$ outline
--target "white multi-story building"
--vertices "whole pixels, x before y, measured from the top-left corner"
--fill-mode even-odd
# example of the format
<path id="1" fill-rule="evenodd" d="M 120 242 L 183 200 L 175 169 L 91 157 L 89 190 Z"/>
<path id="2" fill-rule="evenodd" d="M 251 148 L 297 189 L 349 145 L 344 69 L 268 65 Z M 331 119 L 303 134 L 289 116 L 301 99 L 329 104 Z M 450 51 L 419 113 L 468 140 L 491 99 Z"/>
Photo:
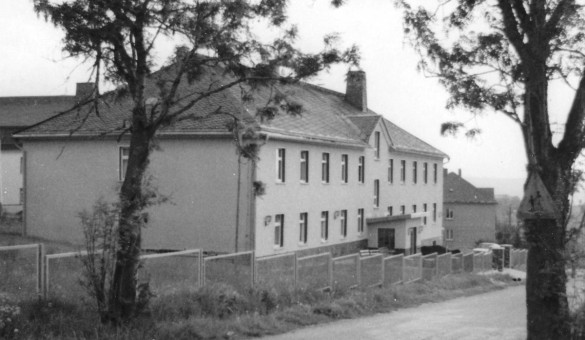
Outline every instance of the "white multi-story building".
<path id="1" fill-rule="evenodd" d="M 442 166 L 445 154 L 403 130 L 367 108 L 365 72 L 353 71 L 348 74 L 347 92 L 343 94 L 305 83 L 280 85 L 277 90 L 302 107 L 302 114 L 294 116 L 282 114 L 270 120 L 262 120 L 252 115 L 269 98 L 268 90 L 257 92 L 255 102 L 242 102 L 236 90 L 215 95 L 185 113 L 205 117 L 192 121 L 180 121 L 159 133 L 160 151 L 153 151 L 149 171 L 156 179 L 158 191 L 170 195 L 173 203 L 152 208 L 144 238 L 144 247 L 173 249 L 193 247 L 211 251 L 229 252 L 253 249 L 259 257 L 297 250 L 303 254 L 330 250 L 338 255 L 366 247 L 383 247 L 408 253 L 416 252 L 421 245 L 442 244 L 443 177 Z M 83 128 L 78 128 L 79 117 L 72 113 L 63 114 L 23 131 L 16 136 L 23 144 L 26 151 L 26 229 L 29 234 L 78 242 L 82 236 L 77 213 L 90 207 L 99 196 L 115 200 L 115 189 L 123 177 L 128 141 L 114 132 L 129 117 L 131 102 L 117 102 L 100 109 L 100 117 L 88 117 Z M 207 116 L 219 106 L 241 116 L 260 136 L 259 160 L 253 161 L 237 155 L 231 134 L 226 127 L 231 118 L 227 115 Z M 71 127 L 77 128 L 71 137 Z"/>

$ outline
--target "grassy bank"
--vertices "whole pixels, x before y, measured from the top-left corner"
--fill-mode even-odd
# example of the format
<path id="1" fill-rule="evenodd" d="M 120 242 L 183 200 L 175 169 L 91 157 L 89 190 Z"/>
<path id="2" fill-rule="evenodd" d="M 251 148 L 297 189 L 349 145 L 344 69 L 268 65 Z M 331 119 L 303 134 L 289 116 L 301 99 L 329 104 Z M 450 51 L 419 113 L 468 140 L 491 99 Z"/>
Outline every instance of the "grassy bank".
<path id="1" fill-rule="evenodd" d="M 515 284 L 509 276 L 496 274 L 492 276 L 462 274 L 447 276 L 435 281 L 408 284 L 385 288 L 360 289 L 343 291 L 323 292 L 308 290 L 283 290 L 279 292 L 270 288 L 255 288 L 240 294 L 228 286 L 218 285 L 202 288 L 196 291 L 158 297 L 153 299 L 149 310 L 131 323 L 117 328 L 101 325 L 91 307 L 59 301 L 27 301 L 16 304 L 0 300 L 0 326 L 4 323 L 4 329 L 0 328 L 0 337 L 21 339 L 210 339 L 243 338 L 282 333 L 301 327 L 340 319 L 353 318 L 410 307 L 429 302 L 435 302 L 492 291 Z M 10 305 L 18 307 L 17 313 L 13 312 L 8 323 L 2 313 L 3 308 Z"/>

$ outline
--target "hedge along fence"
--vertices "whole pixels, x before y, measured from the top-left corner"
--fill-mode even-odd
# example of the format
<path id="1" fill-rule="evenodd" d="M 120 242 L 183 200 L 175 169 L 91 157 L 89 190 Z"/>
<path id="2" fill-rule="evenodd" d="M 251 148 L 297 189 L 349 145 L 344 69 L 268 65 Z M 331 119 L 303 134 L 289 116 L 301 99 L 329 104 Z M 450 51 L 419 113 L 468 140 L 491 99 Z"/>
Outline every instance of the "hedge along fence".
<path id="1" fill-rule="evenodd" d="M 435 253 L 425 256 L 418 254 L 407 256 L 399 255 L 385 256 L 381 254 L 362 256 L 358 253 L 334 258 L 329 252 L 300 258 L 294 252 L 268 257 L 256 258 L 253 251 L 207 257 L 198 249 L 142 255 L 138 280 L 147 280 L 157 296 L 189 289 L 196 289 L 202 286 L 217 283 L 228 284 L 241 291 L 256 285 L 267 285 L 275 288 L 308 287 L 315 289 L 346 289 L 386 285 L 405 284 L 423 279 L 430 280 L 450 274 L 491 270 L 502 258 L 501 254 L 445 254 L 439 255 Z M 78 252 L 44 255 L 43 246 L 38 244 L 33 245 L 0 247 L 0 268 L 10 274 L 1 276 L 0 288 L 7 293 L 28 297 L 35 292 L 43 296 L 77 300 L 86 297 L 86 293 L 79 284 L 83 276 L 83 264 L 79 257 L 84 256 L 86 252 Z M 513 267 L 522 268 L 525 264 L 527 251 L 513 250 L 510 263 Z M 21 257 L 27 258 L 26 262 L 19 262 Z M 14 284 L 18 278 L 19 284 Z"/>

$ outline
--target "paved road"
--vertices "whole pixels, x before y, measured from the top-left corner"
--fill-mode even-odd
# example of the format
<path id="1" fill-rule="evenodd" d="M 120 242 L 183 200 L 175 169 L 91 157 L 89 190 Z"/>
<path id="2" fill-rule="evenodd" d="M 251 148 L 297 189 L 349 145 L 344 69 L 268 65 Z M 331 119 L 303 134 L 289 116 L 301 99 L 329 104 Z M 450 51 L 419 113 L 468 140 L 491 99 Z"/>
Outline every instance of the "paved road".
<path id="1" fill-rule="evenodd" d="M 262 338 L 266 340 L 288 340 L 315 339 L 324 340 L 387 339 L 414 340 L 449 339 L 482 340 L 486 339 L 513 340 L 526 338 L 526 321 L 525 286 L 522 285 L 484 294 L 456 299 L 439 303 L 425 304 L 415 308 L 411 308 L 364 318 L 334 322 L 329 324 L 311 327 L 278 336 Z"/>

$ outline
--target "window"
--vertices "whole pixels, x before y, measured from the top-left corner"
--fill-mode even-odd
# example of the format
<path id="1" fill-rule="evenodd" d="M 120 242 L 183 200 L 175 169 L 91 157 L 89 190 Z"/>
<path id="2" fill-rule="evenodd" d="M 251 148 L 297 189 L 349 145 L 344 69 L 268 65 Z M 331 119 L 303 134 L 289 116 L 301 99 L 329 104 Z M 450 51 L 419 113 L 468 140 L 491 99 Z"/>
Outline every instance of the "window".
<path id="1" fill-rule="evenodd" d="M 388 214 L 389 216 L 393 216 L 393 208 L 392 206 L 388 206 Z"/>
<path id="2" fill-rule="evenodd" d="M 405 205 L 401 205 L 400 208 L 400 213 L 401 215 L 405 215 L 406 211 L 405 213 Z"/>
<path id="3" fill-rule="evenodd" d="M 393 183 L 393 182 L 394 164 L 393 159 L 389 159 L 388 174 L 388 181 L 389 183 Z"/>
<path id="4" fill-rule="evenodd" d="M 453 219 L 454 217 L 454 213 L 453 209 L 447 208 L 446 210 L 446 214 L 445 218 L 448 219 Z"/>
<path id="5" fill-rule="evenodd" d="M 119 180 L 122 181 L 125 179 L 126 171 L 128 163 L 129 155 L 129 147 L 120 147 L 119 152 Z"/>
<path id="6" fill-rule="evenodd" d="M 433 213 L 432 211 L 433 217 L 433 222 L 436 222 L 437 218 L 437 204 L 435 203 L 433 203 Z"/>
<path id="7" fill-rule="evenodd" d="M 301 183 L 308 183 L 309 181 L 309 151 L 301 151 L 300 156 L 300 179 Z"/>
<path id="8" fill-rule="evenodd" d="M 341 157 L 341 177 L 342 183 L 348 183 L 348 156 L 347 154 L 343 154 Z"/>
<path id="9" fill-rule="evenodd" d="M 412 213 L 416 213 L 417 211 L 417 205 L 415 204 L 416 205 L 412 205 Z"/>
<path id="10" fill-rule="evenodd" d="M 401 166 L 400 179 L 403 184 L 406 180 L 406 162 L 405 160 L 401 160 Z"/>
<path id="11" fill-rule="evenodd" d="M 433 164 L 433 173 L 434 183 L 437 183 L 438 177 L 438 166 L 435 162 L 435 164 Z"/>
<path id="12" fill-rule="evenodd" d="M 328 240 L 328 228 L 329 216 L 328 211 L 325 211 L 321 212 L 321 239 L 323 242 Z"/>
<path id="13" fill-rule="evenodd" d="M 423 225 L 427 225 L 427 214 L 426 216 L 427 209 L 427 205 L 425 202 L 423 205 L 423 211 L 425 214 L 423 217 Z"/>
<path id="14" fill-rule="evenodd" d="M 428 164 L 426 161 L 423 166 L 423 179 L 425 184 L 429 183 L 428 182 Z"/>
<path id="15" fill-rule="evenodd" d="M 379 207 L 379 180 L 377 179 L 375 180 L 374 181 L 374 198 L 373 196 L 374 207 L 377 208 Z"/>
<path id="16" fill-rule="evenodd" d="M 347 210 L 341 210 L 340 215 L 340 226 L 341 236 L 345 238 L 347 235 Z"/>
<path id="17" fill-rule="evenodd" d="M 365 158 L 364 156 L 360 156 L 358 162 L 358 181 L 361 183 L 365 183 Z"/>
<path id="18" fill-rule="evenodd" d="M 24 190 L 23 188 L 19 188 L 19 200 L 20 204 L 24 204 Z"/>
<path id="19" fill-rule="evenodd" d="M 278 149 L 277 150 L 277 182 L 281 183 L 285 182 L 285 149 L 281 148 L 280 148 Z"/>
<path id="20" fill-rule="evenodd" d="M 274 246 L 277 247 L 283 247 L 284 243 L 284 215 L 282 214 L 278 214 L 276 215 L 275 215 L 274 236 Z"/>
<path id="21" fill-rule="evenodd" d="M 323 153 L 322 156 L 322 182 L 325 183 L 329 183 L 329 153 Z"/>
<path id="22" fill-rule="evenodd" d="M 364 231 L 364 209 L 362 208 L 360 209 L 358 209 L 357 218 L 358 232 L 361 233 Z"/>
<path id="23" fill-rule="evenodd" d="M 380 132 L 378 131 L 377 130 L 374 134 L 375 139 L 374 142 L 375 146 L 374 144 L 375 159 L 379 159 L 380 157 Z"/>
<path id="24" fill-rule="evenodd" d="M 417 184 L 418 174 L 418 165 L 417 161 L 413 161 L 413 183 Z"/>
<path id="25" fill-rule="evenodd" d="M 304 212 L 306 213 L 300 213 L 299 226 L 299 243 L 301 244 L 305 244 L 307 243 L 308 225 L 308 213 Z"/>
<path id="26" fill-rule="evenodd" d="M 445 229 L 445 239 L 448 240 L 453 240 L 453 229 Z"/>

